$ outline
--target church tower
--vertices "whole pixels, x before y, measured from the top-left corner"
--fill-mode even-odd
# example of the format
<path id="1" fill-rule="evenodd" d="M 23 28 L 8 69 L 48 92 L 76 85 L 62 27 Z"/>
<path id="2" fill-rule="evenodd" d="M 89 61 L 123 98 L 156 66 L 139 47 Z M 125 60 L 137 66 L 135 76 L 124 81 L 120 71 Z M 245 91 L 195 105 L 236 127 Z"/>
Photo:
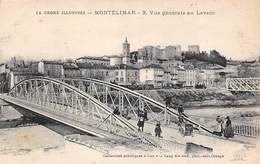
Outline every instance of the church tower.
<path id="1" fill-rule="evenodd" d="M 122 58 L 123 64 L 128 64 L 126 65 L 130 64 L 130 42 L 129 44 L 126 36 L 125 41 L 123 44 L 123 51 Z"/>

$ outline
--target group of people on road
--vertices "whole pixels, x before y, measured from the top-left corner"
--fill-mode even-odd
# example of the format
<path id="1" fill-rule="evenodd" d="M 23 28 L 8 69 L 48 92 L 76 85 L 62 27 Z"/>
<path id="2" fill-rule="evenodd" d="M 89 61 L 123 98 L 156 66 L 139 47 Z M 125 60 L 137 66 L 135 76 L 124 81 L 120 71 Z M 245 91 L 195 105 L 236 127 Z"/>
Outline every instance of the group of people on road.
<path id="1" fill-rule="evenodd" d="M 226 121 L 224 125 L 224 120 L 222 117 L 218 116 L 217 115 L 216 122 L 216 128 L 214 132 L 213 130 L 213 134 L 219 136 L 223 136 L 227 138 L 232 138 L 234 135 L 234 130 L 233 132 L 231 121 L 229 116 L 225 117 Z M 148 115 L 147 110 L 141 110 L 139 109 L 137 113 L 138 117 L 138 123 L 137 121 L 138 131 L 144 131 L 144 127 L 145 121 L 149 120 L 148 119 Z M 185 124 L 184 119 L 184 117 L 189 117 L 184 113 L 184 109 L 182 104 L 180 103 L 176 105 L 176 108 L 178 112 L 179 116 L 178 121 L 178 125 L 180 126 L 184 124 Z M 117 115 L 121 115 L 120 114 L 124 117 L 128 119 L 130 119 L 129 115 L 128 117 L 129 111 L 129 109 L 128 108 L 123 111 L 120 113 L 118 108 L 116 108 L 113 113 Z M 162 131 L 160 122 L 157 122 L 155 127 L 154 132 L 156 137 L 161 137 Z M 171 106 L 171 97 L 167 97 L 165 101 L 166 108 Z"/>
<path id="2" fill-rule="evenodd" d="M 222 135 L 226 138 L 230 138 L 234 137 L 234 130 L 233 132 L 231 121 L 229 116 L 228 116 L 225 118 L 226 120 L 225 126 L 224 124 L 223 126 L 224 122 L 223 118 L 222 118 L 218 115 L 216 119 L 216 128 L 214 132 L 213 130 L 213 134 L 220 136 L 222 136 Z"/>
<path id="3" fill-rule="evenodd" d="M 149 120 L 148 119 L 148 115 L 147 110 L 138 110 L 137 114 L 138 116 L 138 120 L 137 124 L 138 128 L 138 131 L 142 131 L 143 133 L 145 121 Z M 129 108 L 127 107 L 123 110 L 120 112 L 118 107 L 115 107 L 114 112 L 113 110 L 113 114 L 117 115 L 121 115 L 127 119 L 128 119 L 132 118 L 128 116 L 129 112 Z M 161 128 L 160 123 L 159 121 L 156 125 L 154 132 L 155 130 L 155 136 L 158 137 L 162 137 L 161 135 L 162 131 Z"/>
<path id="4" fill-rule="evenodd" d="M 121 112 L 119 111 L 119 107 L 117 106 L 115 106 L 113 113 L 113 114 L 118 115 L 120 115 L 129 120 L 130 119 L 132 118 L 129 116 L 129 110 L 131 110 L 127 107 L 121 110 Z"/>
<path id="5" fill-rule="evenodd" d="M 147 114 L 148 116 L 147 110 L 141 111 L 143 110 L 138 110 L 138 114 L 137 112 L 139 118 L 137 123 L 138 129 L 138 131 L 142 131 L 142 133 L 144 129 L 144 125 L 145 121 L 149 120 L 148 119 L 148 118 Z M 156 138 L 157 137 L 162 137 L 161 135 L 162 131 L 161 127 L 160 122 L 157 122 L 156 126 L 154 130 Z"/>
<path id="6" fill-rule="evenodd" d="M 224 119 L 220 117 L 221 116 L 217 116 L 216 121 L 217 122 L 216 129 L 217 130 L 213 131 L 213 134 L 220 136 L 224 136 L 226 138 L 230 138 L 234 137 L 234 130 L 233 132 L 231 121 L 229 116 L 228 115 L 225 119 L 226 119 L 225 127 L 224 124 Z M 189 117 L 184 113 L 184 109 L 182 104 L 180 103 L 178 104 L 174 107 L 178 109 L 177 110 L 179 114 L 178 121 L 178 125 L 181 126 L 184 122 L 184 117 Z M 172 97 L 166 97 L 165 100 L 166 107 L 171 107 L 171 103 Z"/>

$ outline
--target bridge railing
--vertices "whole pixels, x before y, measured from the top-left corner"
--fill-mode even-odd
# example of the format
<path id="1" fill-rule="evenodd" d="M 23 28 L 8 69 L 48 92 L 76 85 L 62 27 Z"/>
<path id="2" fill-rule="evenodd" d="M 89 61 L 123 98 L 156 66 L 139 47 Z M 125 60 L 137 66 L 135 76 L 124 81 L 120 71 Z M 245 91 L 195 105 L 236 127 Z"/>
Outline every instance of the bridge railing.
<path id="1" fill-rule="evenodd" d="M 127 106 L 129 107 L 131 112 L 133 112 L 136 118 L 138 118 L 138 110 L 147 111 L 149 112 L 151 117 L 148 122 L 154 121 L 158 121 L 166 123 L 170 122 L 169 118 L 174 117 L 179 118 L 179 113 L 175 109 L 167 107 L 162 103 L 155 100 L 135 91 L 104 81 L 98 80 L 97 79 L 83 78 L 68 79 L 58 79 L 84 91 L 91 95 L 105 104 L 110 103 L 112 109 L 117 109 L 117 104 L 119 111 L 123 111 L 123 109 Z M 200 123 L 192 120 L 184 115 L 183 119 L 188 122 L 201 129 L 209 133 L 212 133 L 212 130 Z M 118 92 L 114 96 L 111 91 Z M 159 119 L 159 118 L 161 115 L 163 115 L 163 119 Z M 99 93 L 103 93 L 103 99 L 102 97 Z M 84 83 L 88 85 L 84 87 Z M 103 100 L 105 97 L 105 101 Z"/>
<path id="2" fill-rule="evenodd" d="M 253 137 L 259 138 L 260 136 L 260 125 L 246 124 L 233 123 L 232 126 L 235 134 L 244 136 Z"/>
<path id="3" fill-rule="evenodd" d="M 260 90 L 260 78 L 227 78 L 226 81 L 226 89 L 229 91 L 242 91 L 255 92 L 259 92 Z"/>

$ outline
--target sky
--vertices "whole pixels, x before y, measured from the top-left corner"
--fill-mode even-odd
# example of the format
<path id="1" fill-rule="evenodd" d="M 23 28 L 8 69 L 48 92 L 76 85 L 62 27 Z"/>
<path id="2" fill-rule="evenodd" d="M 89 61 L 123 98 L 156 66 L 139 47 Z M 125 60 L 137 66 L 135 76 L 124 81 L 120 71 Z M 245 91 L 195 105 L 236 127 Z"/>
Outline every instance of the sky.
<path id="1" fill-rule="evenodd" d="M 187 50 L 187 45 L 194 44 L 200 45 L 201 50 L 209 51 L 215 49 L 228 58 L 244 60 L 251 59 L 256 59 L 260 54 L 260 0 L 228 0 L 173 0 L 175 1 L 165 0 L 158 1 L 152 0 L 134 0 L 130 1 L 124 0 L 91 1 L 87 0 L 47 0 L 43 1 L 37 0 L 0 0 L 0 63 L 14 56 L 19 56 L 26 59 L 40 60 L 41 59 L 74 59 L 84 55 L 91 56 L 116 55 L 122 53 L 122 43 L 126 36 L 130 43 L 130 49 L 133 51 L 147 45 L 161 46 L 162 48 L 168 45 L 181 45 L 182 50 Z M 140 14 L 127 16 L 96 15 L 92 14 L 78 15 L 37 15 L 35 11 L 67 11 L 70 10 L 81 10 L 94 13 L 94 11 L 107 10 L 115 10 L 154 11 L 214 11 L 216 15 L 173 15 L 169 16 L 155 15 L 144 15 Z"/>

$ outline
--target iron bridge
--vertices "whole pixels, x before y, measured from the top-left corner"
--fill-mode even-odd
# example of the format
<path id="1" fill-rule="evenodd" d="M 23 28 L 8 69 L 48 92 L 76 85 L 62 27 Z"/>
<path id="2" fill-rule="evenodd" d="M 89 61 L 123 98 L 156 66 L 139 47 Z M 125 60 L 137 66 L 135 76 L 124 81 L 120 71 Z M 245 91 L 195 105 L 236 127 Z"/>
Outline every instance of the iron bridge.
<path id="1" fill-rule="evenodd" d="M 107 82 L 95 79 L 86 78 L 68 79 L 53 79 L 45 77 L 35 77 L 21 81 L 13 87 L 7 95 L 3 95 L 1 99 L 7 102 L 21 107 L 36 113 L 47 117 L 97 136 L 104 138 L 113 136 L 114 137 L 118 136 L 128 138 L 138 142 L 158 147 L 169 147 L 171 142 L 162 139 L 158 143 L 158 139 L 150 135 L 138 131 L 136 126 L 138 119 L 138 111 L 147 111 L 149 118 L 148 123 L 162 122 L 166 126 L 171 126 L 175 120 L 179 117 L 177 110 L 167 107 L 163 104 L 132 90 Z M 196 122 L 185 116 L 184 120 L 190 123 L 208 133 L 212 133 L 212 131 L 200 123 Z M 115 109 L 120 111 L 120 115 L 114 114 Z M 127 117 L 123 116 L 122 113 L 127 113 Z M 176 143 L 171 144 L 176 146 Z"/>
<path id="2" fill-rule="evenodd" d="M 74 79 L 70 78 L 68 79 L 64 78 L 62 79 L 58 79 L 85 92 L 94 97 L 104 104 L 108 106 L 113 110 L 118 109 L 121 113 L 125 113 L 127 109 L 131 115 L 131 120 L 127 121 L 131 122 L 136 119 L 135 126 L 138 119 L 138 112 L 139 110 L 143 111 L 147 111 L 150 118 L 147 122 L 150 123 L 160 122 L 167 126 L 171 124 L 175 120 L 180 116 L 176 109 L 171 108 L 165 106 L 165 104 L 155 101 L 155 100 L 135 91 L 125 88 L 121 86 L 104 81 L 95 79 L 87 78 L 76 78 Z M 209 133 L 213 133 L 210 129 L 203 125 L 185 116 L 184 115 L 184 120 L 205 131 Z"/>
<path id="3" fill-rule="evenodd" d="M 259 92 L 260 90 L 260 78 L 228 78 L 226 81 L 226 89 L 229 91 L 242 91 L 255 92 Z"/>

